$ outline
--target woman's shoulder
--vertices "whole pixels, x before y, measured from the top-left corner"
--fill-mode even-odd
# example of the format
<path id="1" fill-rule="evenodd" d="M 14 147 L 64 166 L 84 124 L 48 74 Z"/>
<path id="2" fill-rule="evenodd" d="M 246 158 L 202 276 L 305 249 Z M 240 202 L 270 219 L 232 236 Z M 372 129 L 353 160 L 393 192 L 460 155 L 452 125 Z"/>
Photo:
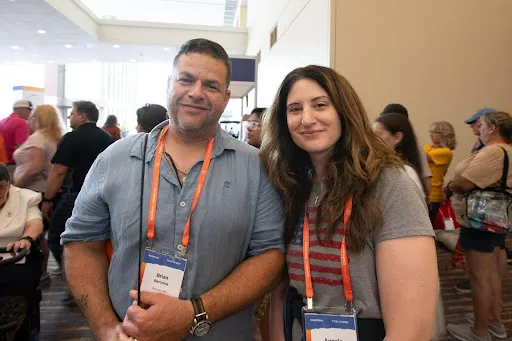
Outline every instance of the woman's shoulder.
<path id="1" fill-rule="evenodd" d="M 11 188 L 10 193 L 14 192 L 18 197 L 22 203 L 27 202 L 29 206 L 31 205 L 40 204 L 38 203 L 42 200 L 42 196 L 41 193 L 29 189 L 23 188 L 21 188 L 11 185 Z"/>

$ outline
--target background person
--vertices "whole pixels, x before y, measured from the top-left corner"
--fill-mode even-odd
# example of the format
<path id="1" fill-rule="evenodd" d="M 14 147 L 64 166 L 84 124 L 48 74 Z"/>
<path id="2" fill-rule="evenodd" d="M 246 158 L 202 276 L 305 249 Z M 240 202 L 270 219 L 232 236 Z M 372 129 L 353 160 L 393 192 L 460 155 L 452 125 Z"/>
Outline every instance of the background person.
<path id="1" fill-rule="evenodd" d="M 0 132 L 3 136 L 5 143 L 7 154 L 9 164 L 14 164 L 13 152 L 27 140 L 30 134 L 27 122 L 33 109 L 32 103 L 27 100 L 18 100 L 13 105 L 13 113 L 6 118 L 0 121 Z M 12 166 L 11 175 L 14 170 Z"/>
<path id="2" fill-rule="evenodd" d="M 168 119 L 167 109 L 161 105 L 155 104 L 146 104 L 146 105 L 138 109 L 136 113 L 137 117 L 137 125 L 136 129 L 138 133 L 148 133 L 156 126 L 162 122 Z"/>
<path id="3" fill-rule="evenodd" d="M 261 132 L 262 118 L 263 113 L 266 111 L 266 108 L 256 108 L 252 110 L 252 111 L 247 120 L 247 143 L 257 148 L 260 148 L 262 140 Z"/>
<path id="4" fill-rule="evenodd" d="M 453 155 L 452 150 L 454 150 L 456 146 L 455 132 L 453 126 L 449 123 L 445 121 L 434 122 L 431 126 L 429 131 L 432 143 L 423 147 L 424 151 L 427 155 L 428 165 L 432 174 L 432 186 L 430 194 L 428 197 L 430 218 L 432 225 L 434 225 L 435 219 L 442 202 L 445 200 L 443 191 L 444 177 L 450 165 Z"/>
<path id="5" fill-rule="evenodd" d="M 449 190 L 453 192 L 452 203 L 457 220 L 461 225 L 459 242 L 464 250 L 465 257 L 470 279 L 473 302 L 474 314 L 465 314 L 469 324 L 455 325 L 450 323 L 447 328 L 450 333 L 461 340 L 491 340 L 489 333 L 499 338 L 507 338 L 507 333 L 501 319 L 501 305 L 503 280 L 507 270 L 507 259 L 504 247 L 506 234 L 502 234 L 479 230 L 469 227 L 465 217 L 466 209 L 463 196 L 472 190 L 498 186 L 503 175 L 504 151 L 509 155 L 509 166 L 507 178 L 507 187 L 512 188 L 512 147 L 508 142 L 512 136 L 512 118 L 508 113 L 500 112 L 489 112 L 480 117 L 480 138 L 485 146 L 480 151 L 473 153 L 456 166 L 454 178 L 447 186 Z"/>
<path id="6" fill-rule="evenodd" d="M 34 133 L 14 152 L 13 157 L 16 163 L 16 167 L 13 178 L 15 186 L 22 188 L 27 188 L 40 193 L 44 193 L 51 167 L 51 161 L 54 155 L 59 141 L 62 136 L 59 117 L 55 108 L 50 105 L 39 105 L 30 117 L 29 123 Z M 49 252 L 46 237 L 46 232 L 49 228 L 49 220 L 44 219 L 44 232 L 41 238 L 41 249 L 44 255 L 43 268 L 43 274 L 41 278 L 41 285 L 47 284 L 51 279 L 47 271 Z"/>
<path id="7" fill-rule="evenodd" d="M 121 131 L 119 127 L 118 126 L 118 121 L 116 116 L 114 115 L 108 115 L 108 116 L 104 125 L 102 129 L 110 134 L 114 140 L 115 141 L 121 139 Z"/>

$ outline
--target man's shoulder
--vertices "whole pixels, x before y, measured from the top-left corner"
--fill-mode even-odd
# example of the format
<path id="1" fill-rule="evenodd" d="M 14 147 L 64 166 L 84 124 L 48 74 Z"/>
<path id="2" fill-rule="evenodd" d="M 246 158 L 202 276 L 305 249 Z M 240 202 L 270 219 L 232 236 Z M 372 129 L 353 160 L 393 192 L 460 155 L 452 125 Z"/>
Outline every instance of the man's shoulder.
<path id="1" fill-rule="evenodd" d="M 139 150 L 138 155 L 142 155 L 142 151 L 144 139 L 146 134 L 144 133 L 139 133 L 139 134 L 128 136 L 112 143 L 104 152 L 110 157 L 119 156 L 124 158 L 124 157 L 132 155 L 134 150 Z"/>

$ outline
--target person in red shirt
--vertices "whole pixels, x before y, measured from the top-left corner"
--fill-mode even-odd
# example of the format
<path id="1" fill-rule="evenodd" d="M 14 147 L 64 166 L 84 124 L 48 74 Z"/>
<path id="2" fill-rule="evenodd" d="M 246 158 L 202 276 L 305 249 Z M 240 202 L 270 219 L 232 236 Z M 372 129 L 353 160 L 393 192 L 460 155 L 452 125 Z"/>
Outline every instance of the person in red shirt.
<path id="1" fill-rule="evenodd" d="M 16 149 L 27 140 L 30 134 L 27 121 L 32 111 L 33 107 L 32 103 L 27 100 L 18 100 L 13 105 L 13 113 L 6 118 L 0 121 L 0 132 L 3 136 L 7 153 L 8 164 L 14 164 L 13 154 Z"/>
<path id="2" fill-rule="evenodd" d="M 119 126 L 118 128 L 118 124 L 117 117 L 114 115 L 109 115 L 106 120 L 105 124 L 102 128 L 102 129 L 110 134 L 114 140 L 115 141 L 119 140 L 121 137 L 121 132 Z"/>

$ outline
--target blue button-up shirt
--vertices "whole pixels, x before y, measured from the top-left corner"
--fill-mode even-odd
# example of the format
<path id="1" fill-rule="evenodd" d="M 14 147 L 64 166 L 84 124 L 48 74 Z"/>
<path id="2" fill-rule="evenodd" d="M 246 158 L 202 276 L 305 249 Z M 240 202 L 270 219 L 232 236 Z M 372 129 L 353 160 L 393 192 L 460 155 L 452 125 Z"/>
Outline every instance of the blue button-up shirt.
<path id="1" fill-rule="evenodd" d="M 256 256 L 269 249 L 277 249 L 284 253 L 284 217 L 281 199 L 266 177 L 258 158 L 258 150 L 235 139 L 219 128 L 216 134 L 214 150 L 202 195 L 192 215 L 190 238 L 187 254 L 187 264 L 180 298 L 187 299 L 198 297 L 216 286 L 248 257 Z M 140 190 L 144 133 L 117 141 L 98 157 L 89 172 L 75 204 L 72 217 L 67 221 L 66 230 L 61 236 L 61 242 L 112 240 L 114 252 L 108 274 L 109 293 L 114 308 L 119 317 L 123 318 L 131 302 L 129 291 L 135 288 L 137 283 L 139 234 Z M 161 163 L 154 246 L 153 250 L 174 255 L 178 250 L 189 213 L 197 181 L 204 160 L 200 160 L 192 167 L 182 189 L 171 166 L 166 162 Z M 236 340 L 253 340 L 253 308 L 249 307 L 243 311 L 216 323 L 208 334 L 200 339 L 205 341 Z M 154 161 L 158 136 L 166 121 L 155 128 L 149 135 L 145 171 L 143 209 L 143 226 L 144 246 L 147 233 L 147 219 Z M 192 335 L 185 340 L 197 340 Z"/>

